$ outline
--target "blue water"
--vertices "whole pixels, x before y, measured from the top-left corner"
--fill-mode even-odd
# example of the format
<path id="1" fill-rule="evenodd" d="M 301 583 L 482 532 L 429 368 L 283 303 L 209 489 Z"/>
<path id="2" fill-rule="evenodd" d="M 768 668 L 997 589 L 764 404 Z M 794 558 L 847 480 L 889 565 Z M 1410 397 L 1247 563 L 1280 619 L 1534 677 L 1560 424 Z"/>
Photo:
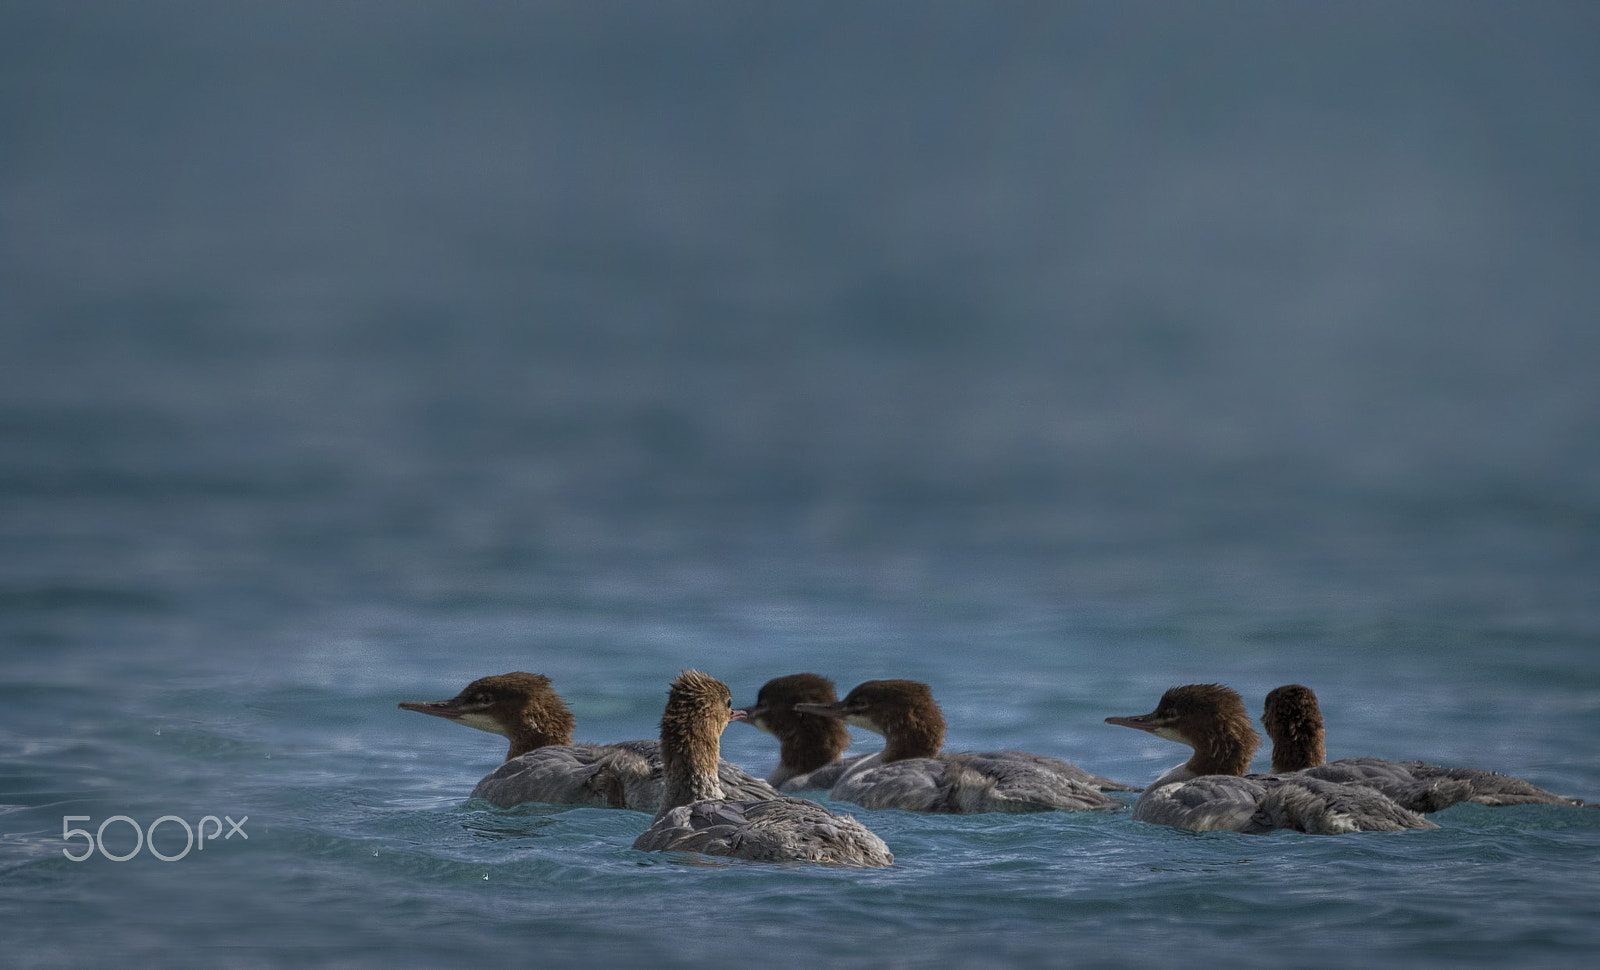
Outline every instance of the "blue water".
<path id="1" fill-rule="evenodd" d="M 0 943 L 13 966 L 579 965 L 970 967 L 1195 963 L 1389 967 L 1582 965 L 1600 956 L 1600 811 L 1455 806 L 1436 831 L 1342 837 L 1189 835 L 1103 815 L 928 817 L 853 809 L 897 854 L 884 872 L 697 862 L 632 852 L 644 815 L 532 805 L 501 811 L 465 797 L 504 751 L 497 739 L 396 709 L 509 669 L 548 673 L 593 741 L 651 736 L 671 677 L 686 666 L 713 672 L 745 702 L 768 677 L 811 669 L 839 683 L 907 676 L 932 684 L 957 748 L 1039 750 L 1126 781 L 1148 781 L 1184 756 L 1173 744 L 1102 723 L 1149 710 L 1168 685 L 1221 680 L 1258 706 L 1273 685 L 1312 684 L 1329 720 L 1331 756 L 1417 757 L 1502 770 L 1565 794 L 1600 799 L 1600 271 L 1600 14 L 1592 4 L 807 4 L 777 11 L 721 3 L 9 3 L 0 8 Z M 167 815 L 243 831 L 164 863 L 133 836 Z M 776 759 L 771 739 L 734 724 L 723 753 L 761 773 Z M 187 845 L 177 821 L 150 836 L 168 857 Z M 109 858 L 68 859 L 99 826 Z"/>

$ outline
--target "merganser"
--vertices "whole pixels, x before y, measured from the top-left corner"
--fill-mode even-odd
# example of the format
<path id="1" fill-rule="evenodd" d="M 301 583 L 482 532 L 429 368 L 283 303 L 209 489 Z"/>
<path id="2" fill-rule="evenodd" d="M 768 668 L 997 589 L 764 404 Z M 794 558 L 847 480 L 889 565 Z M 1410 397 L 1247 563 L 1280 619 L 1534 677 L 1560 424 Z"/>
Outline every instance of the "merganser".
<path id="1" fill-rule="evenodd" d="M 1512 776 L 1480 769 L 1444 767 L 1419 761 L 1398 762 L 1365 757 L 1326 762 L 1324 723 L 1315 693 L 1308 687 L 1295 684 L 1277 687 L 1266 695 L 1262 723 L 1273 742 L 1272 769 L 1275 774 L 1289 772 L 1375 788 L 1406 807 L 1421 812 L 1435 812 L 1463 800 L 1490 806 L 1533 804 L 1584 806 L 1584 800 L 1557 795 Z"/>
<path id="2" fill-rule="evenodd" d="M 1111 810 L 1121 809 L 1124 803 L 1101 793 L 1102 789 L 1126 791 L 1138 790 L 1086 772 L 1058 759 L 1020 751 L 941 753 L 946 724 L 927 684 L 910 680 L 874 680 L 857 685 L 840 703 L 796 703 L 794 710 L 839 719 L 884 736 L 885 748 L 850 767 L 836 782 L 829 797 L 875 809 L 898 808 L 910 811 L 952 813 Z"/>
<path id="3" fill-rule="evenodd" d="M 1164 693 L 1154 712 L 1137 717 L 1107 717 L 1105 722 L 1138 729 L 1193 747 L 1194 756 L 1153 783 L 1135 804 L 1133 819 L 1195 831 L 1226 830 L 1255 833 L 1287 828 L 1312 834 L 1333 834 L 1360 831 L 1394 831 L 1410 828 L 1438 828 L 1436 824 L 1398 805 L 1375 789 L 1341 784 L 1301 775 L 1248 775 L 1250 761 L 1260 742 L 1238 693 L 1216 683 L 1174 687 Z"/>
<path id="4" fill-rule="evenodd" d="M 633 843 L 636 850 L 692 852 L 766 862 L 804 862 L 859 866 L 889 866 L 894 858 L 882 840 L 851 816 L 834 814 L 815 802 L 787 796 L 749 800 L 727 800 L 718 772 L 720 736 L 727 724 L 743 715 L 732 709 L 729 688 L 719 680 L 698 671 L 685 670 L 673 681 L 662 718 L 660 746 L 666 783 L 665 793 L 652 826 Z"/>
<path id="5" fill-rule="evenodd" d="M 793 706 L 799 703 L 831 704 L 837 701 L 833 682 L 814 673 L 802 673 L 772 679 L 760 688 L 756 702 L 743 708 L 743 721 L 781 741 L 779 765 L 765 779 L 781 792 L 829 790 L 849 767 L 869 756 L 863 755 L 840 759 L 851 742 L 849 731 L 840 719 L 796 711 Z"/>
<path id="6" fill-rule="evenodd" d="M 661 803 L 663 787 L 662 764 L 657 740 L 638 740 L 609 745 L 573 744 L 574 717 L 545 675 L 517 672 L 476 679 L 452 699 L 428 702 L 401 702 L 399 708 L 437 716 L 510 739 L 505 762 L 478 782 L 470 797 L 483 798 L 502 808 L 528 801 L 630 809 L 655 814 Z M 770 785 L 723 761 L 718 765 L 724 788 L 743 797 L 768 797 L 778 794 Z"/>

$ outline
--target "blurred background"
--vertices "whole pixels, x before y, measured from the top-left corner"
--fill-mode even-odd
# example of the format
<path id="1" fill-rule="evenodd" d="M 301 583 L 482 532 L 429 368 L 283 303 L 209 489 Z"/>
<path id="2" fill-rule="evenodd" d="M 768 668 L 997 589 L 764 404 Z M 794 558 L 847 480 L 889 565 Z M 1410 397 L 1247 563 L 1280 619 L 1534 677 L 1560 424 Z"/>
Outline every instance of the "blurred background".
<path id="1" fill-rule="evenodd" d="M 55 3 L 12 0 L 0 15 L 0 586 L 8 663 L 69 681 L 142 647 L 179 669 L 225 667 L 261 647 L 322 656 L 367 643 L 367 674 L 407 635 L 443 649 L 529 644 L 529 625 L 566 623 L 593 649 L 661 618 L 777 638 L 813 617 L 848 616 L 850 644 L 906 663 L 937 618 L 1131 632 L 1134 639 L 1326 649 L 1455 640 L 1589 658 L 1600 634 L 1600 271 L 1599 13 L 1590 3 L 1094 4 L 477 2 Z"/>

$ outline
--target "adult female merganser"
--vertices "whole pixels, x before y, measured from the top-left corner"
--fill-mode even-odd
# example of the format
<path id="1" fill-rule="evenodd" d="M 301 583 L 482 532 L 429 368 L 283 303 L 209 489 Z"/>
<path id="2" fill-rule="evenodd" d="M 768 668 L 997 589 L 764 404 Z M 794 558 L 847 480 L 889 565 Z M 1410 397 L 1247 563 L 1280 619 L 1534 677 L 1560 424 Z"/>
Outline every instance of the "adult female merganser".
<path id="1" fill-rule="evenodd" d="M 609 745 L 573 744 L 574 718 L 546 676 L 521 671 L 476 679 L 452 699 L 429 702 L 401 702 L 399 708 L 437 716 L 510 739 L 505 762 L 479 782 L 471 794 L 505 808 L 528 801 L 630 809 L 653 813 L 660 807 L 663 788 L 662 764 L 657 740 L 638 740 Z M 724 788 L 746 798 L 768 797 L 778 794 L 770 785 L 723 761 L 718 767 Z"/>
<path id="2" fill-rule="evenodd" d="M 1017 751 L 941 754 L 946 724 L 927 684 L 909 680 L 878 680 L 861 683 L 838 703 L 796 703 L 794 710 L 836 718 L 885 736 L 885 749 L 850 766 L 834 785 L 830 797 L 876 809 L 897 808 L 911 811 L 953 813 L 1107 810 L 1120 809 L 1124 803 L 1103 794 L 1102 790 L 1137 791 L 1129 786 L 1095 776 L 1056 758 Z"/>
<path id="3" fill-rule="evenodd" d="M 1184 764 L 1166 773 L 1147 789 L 1135 805 L 1133 819 L 1195 831 L 1224 830 L 1258 833 L 1284 828 L 1318 835 L 1361 831 L 1394 831 L 1409 828 L 1438 828 L 1434 823 L 1398 805 L 1376 790 L 1296 775 L 1247 775 L 1252 756 L 1261 743 L 1237 692 L 1215 683 L 1169 688 L 1151 714 L 1131 717 L 1108 717 L 1105 722 L 1143 730 L 1193 747 L 1194 755 Z"/>
<path id="4" fill-rule="evenodd" d="M 784 796 L 751 800 L 727 800 L 718 772 L 720 735 L 728 723 L 743 716 L 731 708 L 731 694 L 724 683 L 699 671 L 686 670 L 672 683 L 661 723 L 660 747 L 666 784 L 661 806 L 651 827 L 636 840 L 633 847 L 645 851 L 682 851 L 768 862 L 805 862 L 860 866 L 888 866 L 894 859 L 883 841 L 849 815 L 837 815 L 812 801 Z"/>
<path id="5" fill-rule="evenodd" d="M 771 679 L 759 690 L 756 702 L 743 708 L 744 721 L 781 741 L 779 765 L 765 779 L 782 792 L 831 789 L 845 771 L 869 755 L 840 759 L 852 741 L 843 720 L 797 711 L 793 707 L 800 703 L 830 704 L 838 701 L 832 681 L 812 673 L 802 673 Z"/>
<path id="6" fill-rule="evenodd" d="M 1419 761 L 1398 762 L 1375 758 L 1353 758 L 1327 763 L 1325 759 L 1325 729 L 1317 698 L 1310 688 L 1296 684 L 1277 687 L 1266 695 L 1262 723 L 1273 742 L 1272 765 L 1273 773 L 1293 773 L 1375 788 L 1406 807 L 1423 812 L 1435 812 L 1463 800 L 1490 806 L 1533 804 L 1584 806 L 1583 800 L 1556 795 L 1515 777 L 1480 769 L 1444 767 Z"/>

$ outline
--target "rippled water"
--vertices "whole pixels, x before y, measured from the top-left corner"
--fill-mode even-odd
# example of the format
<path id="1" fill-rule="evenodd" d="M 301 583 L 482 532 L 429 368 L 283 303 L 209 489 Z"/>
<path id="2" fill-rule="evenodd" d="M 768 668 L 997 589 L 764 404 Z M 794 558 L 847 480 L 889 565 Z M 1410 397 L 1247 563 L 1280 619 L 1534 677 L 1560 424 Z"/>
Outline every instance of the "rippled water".
<path id="1" fill-rule="evenodd" d="M 1222 680 L 1258 706 L 1273 685 L 1312 684 L 1330 723 L 1329 756 L 1410 757 L 1499 769 L 1563 793 L 1600 799 L 1592 726 L 1600 709 L 1600 330 L 1596 15 L 1588 4 L 1109 7 L 837 5 L 758 14 L 729 5 L 417 3 L 6 4 L 0 15 L 0 916 L 0 945 L 22 967 L 142 961 L 199 966 L 527 964 L 1029 966 L 1223 961 L 1242 966 L 1583 965 L 1600 951 L 1600 810 L 1455 806 L 1434 831 L 1344 837 L 1192 835 L 1098 814 L 932 817 L 852 808 L 896 853 L 888 871 L 731 864 L 633 853 L 643 814 L 531 805 L 500 811 L 465 796 L 504 751 L 497 739 L 396 709 L 509 669 L 548 673 L 595 742 L 652 736 L 670 678 L 687 666 L 712 672 L 746 702 L 768 677 L 811 669 L 839 682 L 911 676 L 934 686 L 955 748 L 1039 750 L 1124 781 L 1149 781 L 1184 756 L 1174 745 L 1102 722 L 1149 710 L 1168 685 Z M 126 862 L 78 855 L 87 827 L 118 857 L 165 815 L 229 836 L 190 850 L 170 819 Z M 723 753 L 759 773 L 776 759 L 771 739 L 734 724 Z"/>
<path id="2" fill-rule="evenodd" d="M 1063 626 L 1009 631 L 997 617 L 944 622 L 964 643 L 892 652 L 862 623 L 770 613 L 735 635 L 669 622 L 642 631 L 617 622 L 614 646 L 597 662 L 581 638 L 528 617 L 514 635 L 488 621 L 414 622 L 432 646 L 401 645 L 379 632 L 359 647 L 328 633 L 295 651 L 239 661 L 240 671 L 125 670 L 113 683 L 57 682 L 41 671 L 6 691 L 6 710 L 33 714 L 5 758 L 5 889 L 13 947 L 36 966 L 133 957 L 189 964 L 493 962 L 518 953 L 557 966 L 608 958 L 674 966 L 750 953 L 771 964 L 928 965 L 950 960 L 997 966 L 1196 958 L 1322 964 L 1570 963 L 1595 949 L 1600 811 L 1458 806 L 1439 814 L 1440 831 L 1327 837 L 1180 833 L 1101 813 L 932 817 L 846 806 L 890 843 L 898 863 L 887 872 L 754 865 L 649 856 L 629 848 L 649 819 L 640 813 L 532 805 L 501 811 L 464 795 L 503 751 L 497 739 L 395 709 L 396 699 L 450 694 L 468 675 L 516 667 L 556 670 L 587 738 L 618 739 L 650 734 L 671 665 L 688 662 L 718 671 L 748 698 L 764 672 L 811 666 L 851 679 L 910 670 L 939 684 L 958 746 L 1016 746 L 1061 754 L 1119 778 L 1146 780 L 1178 758 L 1158 741 L 1097 723 L 1105 713 L 1146 711 L 1169 672 L 1188 663 L 1242 687 L 1256 707 L 1267 683 L 1301 673 L 1296 654 L 1178 659 L 1174 649 Z M 1506 663 L 1501 676 L 1467 667 L 1383 689 L 1329 669 L 1318 676 L 1340 753 L 1427 754 L 1505 768 L 1564 792 L 1594 795 L 1597 769 L 1584 746 L 1594 689 Z M 146 825 L 160 815 L 241 817 L 248 839 L 214 840 L 170 864 L 142 852 L 128 862 L 66 860 L 61 817 L 86 816 L 91 827 L 118 813 Z M 765 737 L 735 724 L 724 740 L 728 756 L 761 770 L 775 755 Z M 135 847 L 121 821 L 103 831 L 104 851 L 121 856 Z M 158 844 L 168 857 L 184 852 L 182 834 L 168 822 Z M 1023 663 L 1035 651 L 1060 656 L 1055 665 Z"/>

